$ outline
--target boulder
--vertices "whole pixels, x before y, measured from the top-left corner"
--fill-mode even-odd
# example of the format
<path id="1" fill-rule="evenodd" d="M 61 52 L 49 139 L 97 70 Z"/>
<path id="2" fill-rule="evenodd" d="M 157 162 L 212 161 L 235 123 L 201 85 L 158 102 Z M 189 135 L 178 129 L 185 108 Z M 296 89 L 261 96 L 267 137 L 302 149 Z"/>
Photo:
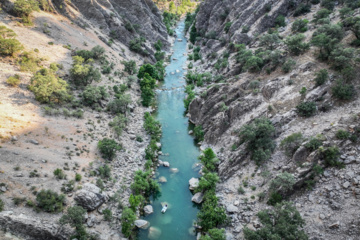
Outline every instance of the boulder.
<path id="1" fill-rule="evenodd" d="M 179 172 L 178 168 L 172 168 L 171 167 L 170 172 L 175 173 Z"/>
<path id="2" fill-rule="evenodd" d="M 154 227 L 150 227 L 148 235 L 148 238 L 152 240 L 154 239 L 158 239 L 159 238 L 161 234 L 161 230 L 158 228 Z"/>
<path id="3" fill-rule="evenodd" d="M 145 215 L 148 215 L 153 213 L 153 207 L 150 205 L 146 205 L 144 208 Z"/>
<path id="4" fill-rule="evenodd" d="M 166 167 L 170 167 L 170 163 L 165 161 L 164 163 L 163 161 L 163 166 Z"/>
<path id="5" fill-rule="evenodd" d="M 196 203 L 199 204 L 203 201 L 204 195 L 202 192 L 199 192 L 197 193 L 193 196 L 191 200 Z"/>
<path id="6" fill-rule="evenodd" d="M 231 204 L 227 206 L 226 209 L 228 213 L 234 213 L 238 212 L 238 207 L 235 206 Z"/>
<path id="7" fill-rule="evenodd" d="M 92 211 L 96 209 L 102 205 L 106 200 L 107 202 L 108 196 L 105 194 L 100 192 L 102 190 L 93 184 L 89 183 L 85 183 L 82 187 L 84 188 L 76 192 L 75 198 L 74 198 L 77 203 L 77 204 L 90 211 Z"/>
<path id="8" fill-rule="evenodd" d="M 166 183 L 167 181 L 167 179 L 163 176 L 159 177 L 159 180 L 157 180 L 161 183 Z"/>
<path id="9" fill-rule="evenodd" d="M 189 189 L 192 190 L 193 190 L 198 187 L 199 183 L 199 179 L 197 178 L 191 178 L 189 181 Z"/>
<path id="10" fill-rule="evenodd" d="M 143 229 L 145 229 L 149 228 L 150 224 L 149 222 L 145 220 L 140 219 L 138 220 L 137 220 L 134 222 L 136 227 Z"/>

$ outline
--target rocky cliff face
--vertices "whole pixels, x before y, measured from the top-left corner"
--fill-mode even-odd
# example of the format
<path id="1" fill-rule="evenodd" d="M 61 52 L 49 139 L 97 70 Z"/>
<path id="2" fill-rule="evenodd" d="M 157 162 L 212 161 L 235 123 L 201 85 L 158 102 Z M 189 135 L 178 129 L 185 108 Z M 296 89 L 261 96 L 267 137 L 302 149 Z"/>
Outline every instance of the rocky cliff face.
<path id="1" fill-rule="evenodd" d="M 205 133 L 202 148 L 209 146 L 215 150 L 220 159 L 218 170 L 219 175 L 222 180 L 217 191 L 223 205 L 228 208 L 231 223 L 227 230 L 229 239 L 243 239 L 242 230 L 246 226 L 252 229 L 258 228 L 256 213 L 268 207 L 256 194 L 269 194 L 269 182 L 281 173 L 288 172 L 295 176 L 296 182 L 287 199 L 293 201 L 306 222 L 305 229 L 311 239 L 355 239 L 359 231 L 349 226 L 358 226 L 352 211 L 352 205 L 358 210 L 358 193 L 360 189 L 356 175 L 360 170 L 359 160 L 355 160 L 359 153 L 358 143 L 336 139 L 336 132 L 341 129 L 351 132 L 359 123 L 359 118 L 354 116 L 360 112 L 359 99 L 344 102 L 336 100 L 331 92 L 339 74 L 317 58 L 317 47 L 312 47 L 299 57 L 292 54 L 282 40 L 295 34 L 291 28 L 296 19 L 309 19 L 308 30 L 303 33 L 305 42 L 310 42 L 313 32 L 320 26 L 313 22 L 314 14 L 321 9 L 321 5 L 311 5 L 309 12 L 299 17 L 294 17 L 293 13 L 298 6 L 308 1 L 291 1 L 277 0 L 273 1 L 227 0 L 221 1 L 209 0 L 202 3 L 196 17 L 195 25 L 198 37 L 194 45 L 199 47 L 202 60 L 192 62 L 194 72 L 210 72 L 213 76 L 218 75 L 223 76 L 220 81 L 194 87 L 198 96 L 190 103 L 189 110 L 190 121 L 196 125 L 201 125 Z M 254 55 L 266 49 L 259 40 L 270 31 L 279 33 L 280 42 L 270 51 L 279 50 L 283 59 L 292 58 L 297 64 L 286 74 L 280 66 L 270 71 L 265 70 L 268 64 L 253 73 L 248 71 L 236 60 L 239 51 L 234 44 L 245 44 L 247 50 L 253 51 Z M 270 159 L 265 163 L 258 166 L 250 159 L 250 151 L 239 137 L 239 129 L 261 117 L 267 117 L 275 128 L 274 138 L 277 146 Z M 337 146 L 342 154 L 338 160 L 344 164 L 344 169 L 326 168 L 324 173 L 314 179 L 312 169 L 317 164 L 323 166 L 319 157 L 320 151 L 311 152 L 303 145 L 311 138 L 320 134 L 323 136 L 323 147 Z M 281 140 L 294 133 L 301 133 L 306 139 L 293 155 L 288 156 L 280 146 Z M 302 102 L 314 102 L 316 106 L 316 114 L 308 118 L 299 116 L 296 107 Z M 315 73 L 327 68 L 330 78 L 325 84 L 318 86 L 314 83 Z M 329 21 L 334 24 L 340 22 L 339 13 L 340 5 L 330 16 Z M 348 47 L 348 43 L 355 38 L 351 31 L 345 30 L 345 37 L 342 43 Z M 286 26 L 276 28 L 280 16 L 284 16 L 283 22 Z M 307 189 L 305 185 L 312 181 L 315 185 Z M 353 83 L 357 87 L 359 80 L 357 76 Z M 359 16 L 359 10 L 355 10 L 353 16 Z M 305 86 L 306 91 L 303 95 L 299 93 Z M 245 191 L 238 191 L 240 187 Z"/>

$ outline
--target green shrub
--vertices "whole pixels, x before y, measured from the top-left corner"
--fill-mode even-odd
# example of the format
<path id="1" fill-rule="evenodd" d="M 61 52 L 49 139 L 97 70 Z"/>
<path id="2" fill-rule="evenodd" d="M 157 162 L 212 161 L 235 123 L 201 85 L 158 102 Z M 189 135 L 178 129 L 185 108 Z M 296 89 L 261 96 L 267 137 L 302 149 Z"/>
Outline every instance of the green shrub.
<path id="1" fill-rule="evenodd" d="M 199 227 L 200 225 L 203 231 L 207 231 L 218 226 L 226 223 L 227 222 L 227 218 L 225 210 L 223 207 L 218 206 L 218 199 L 216 196 L 214 191 L 210 191 L 206 192 L 204 197 L 204 201 L 200 210 L 197 215 Z"/>
<path id="2" fill-rule="evenodd" d="M 252 56 L 247 59 L 245 64 L 243 68 L 245 69 L 243 70 L 248 70 L 248 71 L 253 73 L 258 72 L 260 71 L 263 65 L 263 59 L 259 57 L 255 56 Z"/>
<path id="3" fill-rule="evenodd" d="M 132 185 L 131 184 L 131 188 L 136 195 L 142 195 L 147 198 L 151 196 L 152 194 L 156 194 L 160 192 L 160 188 L 157 182 L 151 178 L 151 172 L 147 171 L 148 172 L 144 172 L 140 170 L 139 170 L 135 172 L 134 181 Z"/>
<path id="4" fill-rule="evenodd" d="M 98 144 L 98 148 L 103 158 L 108 159 L 106 160 L 111 160 L 116 156 L 116 152 L 122 149 L 120 145 L 114 140 L 112 139 L 104 138 L 104 139 L 99 141 Z"/>
<path id="5" fill-rule="evenodd" d="M 15 39 L 16 35 L 14 31 L 4 26 L 0 26 L 0 55 L 9 56 L 14 56 L 24 48 L 21 43 L 17 40 Z"/>
<path id="6" fill-rule="evenodd" d="M 224 30 L 227 34 L 228 33 L 232 24 L 232 22 L 227 22 L 225 25 Z"/>
<path id="7" fill-rule="evenodd" d="M 87 106 L 92 106 L 95 104 L 99 103 L 100 99 L 101 100 L 107 99 L 108 95 L 104 87 L 103 86 L 99 87 L 91 86 L 89 85 L 88 87 L 87 85 L 82 93 L 82 102 Z"/>
<path id="8" fill-rule="evenodd" d="M 203 129 L 201 125 L 197 125 L 199 126 L 195 126 L 193 132 L 194 130 L 194 136 L 197 141 L 199 141 L 199 142 L 204 140 L 204 133 Z"/>
<path id="9" fill-rule="evenodd" d="M 144 128 L 146 132 L 150 135 L 152 139 L 159 141 L 160 140 L 161 132 L 161 126 L 160 122 L 155 119 L 149 112 L 146 112 L 144 115 Z"/>
<path id="10" fill-rule="evenodd" d="M 340 140 L 345 140 L 349 138 L 350 137 L 350 133 L 344 130 L 341 130 L 341 129 L 337 131 L 335 135 L 336 138 Z"/>
<path id="11" fill-rule="evenodd" d="M 274 209 L 260 211 L 257 215 L 259 219 L 262 226 L 260 229 L 254 230 L 250 230 L 248 227 L 244 228 L 244 236 L 245 240 L 268 239 L 297 240 L 307 240 L 308 238 L 307 234 L 302 229 L 305 223 L 300 214 L 296 209 L 290 202 L 284 202 L 276 205 Z"/>
<path id="12" fill-rule="evenodd" d="M 290 52 L 291 53 L 297 56 L 306 52 L 310 48 L 310 44 L 308 43 L 304 43 L 305 36 L 302 34 L 297 34 L 286 38 L 285 43 L 287 46 Z"/>
<path id="13" fill-rule="evenodd" d="M 18 206 L 25 202 L 26 200 L 26 198 L 24 197 L 20 198 L 22 197 L 14 197 L 13 200 L 14 205 Z"/>
<path id="14" fill-rule="evenodd" d="M 311 150 L 311 151 L 315 151 L 316 150 L 321 146 L 322 146 L 322 139 L 318 137 L 312 137 L 305 145 L 305 147 Z"/>
<path id="15" fill-rule="evenodd" d="M 107 110 L 114 114 L 125 114 L 127 110 L 129 105 L 132 103 L 131 96 L 128 94 L 125 94 L 121 95 L 117 95 L 117 98 L 108 103 Z"/>
<path id="16" fill-rule="evenodd" d="M 296 107 L 297 111 L 298 114 L 303 117 L 309 117 L 313 116 L 316 112 L 316 104 L 313 102 L 302 102 Z"/>
<path id="17" fill-rule="evenodd" d="M 292 134 L 282 140 L 280 146 L 285 152 L 288 157 L 291 157 L 301 145 L 304 140 L 304 139 L 301 133 L 295 133 L 293 134 Z"/>
<path id="18" fill-rule="evenodd" d="M 294 32 L 302 32 L 302 33 L 307 31 L 308 30 L 308 26 L 307 25 L 309 21 L 306 19 L 298 19 L 297 20 L 296 19 L 292 25 L 291 31 L 292 30 Z"/>
<path id="19" fill-rule="evenodd" d="M 46 212 L 60 212 L 63 210 L 65 203 L 65 195 L 61 194 L 60 195 L 57 193 L 50 190 L 41 190 L 37 195 L 36 197 L 37 207 L 38 208 Z"/>
<path id="20" fill-rule="evenodd" d="M 341 100 L 346 100 L 344 101 L 352 100 L 354 97 L 356 92 L 354 86 L 351 84 L 347 84 L 342 81 L 337 81 L 337 82 L 332 88 L 332 94 L 336 99 Z"/>
<path id="21" fill-rule="evenodd" d="M 296 64 L 296 63 L 293 59 L 289 58 L 291 59 L 287 59 L 286 62 L 283 63 L 282 67 L 282 71 L 285 73 L 289 73 L 293 68 Z"/>
<path id="22" fill-rule="evenodd" d="M 6 80 L 7 84 L 11 85 L 13 87 L 17 87 L 20 83 L 20 76 L 18 74 L 14 74 L 16 75 L 10 77 Z"/>
<path id="23" fill-rule="evenodd" d="M 241 33 L 245 33 L 249 32 L 250 28 L 250 27 L 246 25 L 242 27 L 242 29 Z"/>
<path id="24" fill-rule="evenodd" d="M 274 33 L 270 34 L 267 34 L 263 35 L 260 39 L 260 46 L 262 46 L 266 47 L 266 49 L 272 50 L 280 43 L 280 39 L 278 33 Z"/>
<path id="25" fill-rule="evenodd" d="M 110 179 L 111 177 L 111 167 L 110 169 L 109 165 L 105 164 L 104 166 L 100 166 L 98 169 L 98 175 L 103 179 Z"/>
<path id="26" fill-rule="evenodd" d="M 130 50 L 143 55 L 148 55 L 148 52 L 145 50 L 143 46 L 146 41 L 145 38 L 141 37 L 139 38 L 138 38 L 131 40 L 129 44 L 129 48 Z"/>
<path id="27" fill-rule="evenodd" d="M 73 64 L 71 70 L 70 68 L 70 73 L 72 77 L 73 81 L 76 86 L 85 86 L 93 82 L 94 81 L 99 81 L 101 78 L 101 74 L 98 69 L 96 69 L 88 63 L 84 63 L 85 59 L 79 56 L 74 56 L 73 59 Z"/>
<path id="28" fill-rule="evenodd" d="M 318 57 L 323 60 L 328 60 L 332 51 L 334 50 L 336 45 L 341 41 L 344 36 L 344 32 L 341 26 L 336 24 L 332 25 L 330 24 L 326 24 L 316 29 L 312 37 L 311 43 L 315 46 L 319 47 L 319 52 Z"/>
<path id="29" fill-rule="evenodd" d="M 323 19 L 330 17 L 328 16 L 333 12 L 327 9 L 323 8 L 324 9 L 320 9 L 314 16 L 314 20 L 315 22 L 319 22 L 322 18 Z"/>
<path id="30" fill-rule="evenodd" d="M 75 181 L 79 182 L 79 180 L 80 182 L 82 178 L 81 174 L 76 173 L 75 177 Z"/>
<path id="31" fill-rule="evenodd" d="M 329 58 L 329 59 L 332 66 L 335 70 L 342 70 L 347 68 L 351 68 L 354 64 L 355 66 L 355 54 L 353 54 L 357 51 L 353 48 L 345 48 L 341 46 L 339 46 L 332 50 L 330 57 Z"/>
<path id="32" fill-rule="evenodd" d="M 102 211 L 102 212 L 104 216 L 104 220 L 110 222 L 112 221 L 113 217 L 112 211 L 109 209 L 107 208 Z"/>
<path id="33" fill-rule="evenodd" d="M 284 16 L 280 14 L 280 16 L 279 14 L 275 20 L 275 26 L 278 27 L 285 27 L 286 25 L 285 18 Z"/>
<path id="34" fill-rule="evenodd" d="M 224 229 L 212 228 L 214 229 L 210 229 L 208 232 L 209 235 L 202 236 L 201 235 L 200 240 L 226 240 L 225 231 Z"/>
<path id="35" fill-rule="evenodd" d="M 73 191 L 75 187 L 75 181 L 73 180 L 68 181 L 67 183 L 63 183 L 63 187 L 62 185 L 61 190 L 63 193 L 69 193 Z"/>
<path id="36" fill-rule="evenodd" d="M 303 15 L 310 12 L 311 10 L 311 5 L 309 4 L 300 3 L 296 9 L 294 13 L 295 18 L 296 17 L 302 15 Z"/>
<path id="37" fill-rule="evenodd" d="M 239 194 L 244 194 L 245 192 L 245 191 L 242 186 L 239 186 L 238 191 Z"/>
<path id="38" fill-rule="evenodd" d="M 327 9 L 332 10 L 334 9 L 336 1 L 334 0 L 321 0 L 321 6 Z"/>
<path id="39" fill-rule="evenodd" d="M 206 170 L 211 171 L 215 171 L 216 167 L 216 163 L 220 160 L 216 157 L 216 155 L 211 148 L 206 148 L 199 157 L 199 159 L 202 164 L 205 168 Z"/>
<path id="40" fill-rule="evenodd" d="M 275 143 L 273 140 L 273 136 L 275 132 L 275 129 L 270 120 L 265 118 L 257 118 L 253 123 L 243 126 L 240 131 L 240 137 L 242 142 L 247 142 L 247 149 L 251 154 L 251 159 L 255 161 L 258 165 L 264 161 L 270 159 L 271 155 L 275 148 Z"/>
<path id="41" fill-rule="evenodd" d="M 56 178 L 59 179 L 66 179 L 66 175 L 63 171 L 62 169 L 57 168 L 53 173 Z"/>
<path id="42" fill-rule="evenodd" d="M 30 16 L 33 11 L 39 11 L 39 5 L 38 1 L 34 0 L 16 0 L 14 4 L 14 6 L 13 10 L 17 15 L 17 16 L 21 17 L 24 23 L 31 24 Z"/>
<path id="43" fill-rule="evenodd" d="M 137 218 L 135 213 L 129 208 L 125 208 L 122 213 L 121 216 L 121 220 L 122 232 L 126 238 L 128 238 L 130 237 L 135 226 L 134 223 Z"/>
<path id="44" fill-rule="evenodd" d="M 339 147 L 333 146 L 326 148 L 321 148 L 321 155 L 324 161 L 325 166 L 328 167 L 336 167 L 341 168 L 345 165 L 342 162 L 338 161 L 339 155 L 340 157 L 340 152 L 338 148 Z"/>
<path id="45" fill-rule="evenodd" d="M 119 114 L 112 120 L 114 121 L 109 122 L 109 126 L 112 127 L 118 137 L 120 137 L 124 128 L 125 128 L 128 122 L 128 119 L 123 114 Z"/>
<path id="46" fill-rule="evenodd" d="M 4 207 L 5 205 L 2 199 L 0 199 L 0 212 L 4 210 Z"/>
<path id="47" fill-rule="evenodd" d="M 328 79 L 329 78 L 328 71 L 325 69 L 324 69 L 320 70 L 320 71 L 316 73 L 316 76 L 314 80 L 316 84 L 316 86 L 320 86 L 324 84 Z"/>
<path id="48" fill-rule="evenodd" d="M 217 173 L 211 172 L 207 172 L 200 178 L 198 187 L 195 190 L 195 192 L 202 192 L 211 190 L 215 191 L 216 185 L 216 184 L 219 180 Z"/>
<path id="49" fill-rule="evenodd" d="M 136 62 L 133 60 L 129 60 L 131 61 L 124 61 L 120 62 L 124 65 L 124 71 L 130 74 L 131 75 L 136 74 L 137 70 Z"/>
<path id="50" fill-rule="evenodd" d="M 276 192 L 281 194 L 285 194 L 292 189 L 296 181 L 293 175 L 287 172 L 286 172 L 279 174 L 276 178 L 271 181 L 270 184 L 269 190 L 272 192 Z"/>

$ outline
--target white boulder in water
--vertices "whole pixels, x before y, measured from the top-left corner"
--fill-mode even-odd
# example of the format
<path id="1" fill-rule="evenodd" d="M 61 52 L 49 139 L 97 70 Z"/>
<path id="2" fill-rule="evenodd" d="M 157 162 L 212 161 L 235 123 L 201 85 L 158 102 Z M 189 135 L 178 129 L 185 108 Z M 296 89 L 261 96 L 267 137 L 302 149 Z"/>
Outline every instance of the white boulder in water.
<path id="1" fill-rule="evenodd" d="M 180 71 L 181 70 L 176 70 L 176 73 L 179 73 Z"/>
<path id="2" fill-rule="evenodd" d="M 199 179 L 197 178 L 191 178 L 189 181 L 189 189 L 191 190 L 195 190 L 195 188 L 197 188 L 199 184 Z"/>
<path id="3" fill-rule="evenodd" d="M 157 180 L 161 183 L 166 183 L 167 181 L 167 179 L 163 176 L 159 177 L 159 180 Z"/>
<path id="4" fill-rule="evenodd" d="M 183 40 L 182 39 L 178 39 L 178 42 L 182 42 Z"/>
<path id="5" fill-rule="evenodd" d="M 176 72 L 171 72 L 172 75 L 176 74 L 174 73 Z"/>
<path id="6" fill-rule="evenodd" d="M 171 167 L 170 172 L 175 173 L 179 172 L 179 169 L 177 168 L 172 168 Z"/>
<path id="7" fill-rule="evenodd" d="M 145 220 L 140 219 L 135 221 L 135 226 L 142 229 L 147 229 L 150 225 L 150 223 L 149 222 Z"/>
<path id="8" fill-rule="evenodd" d="M 148 238 L 152 240 L 157 239 L 159 238 L 161 234 L 161 230 L 158 228 L 154 227 L 150 227 L 149 229 Z"/>
<path id="9" fill-rule="evenodd" d="M 170 163 L 166 161 L 164 163 L 163 161 L 163 166 L 166 167 L 170 167 Z"/>
<path id="10" fill-rule="evenodd" d="M 154 211 L 153 212 L 153 207 L 150 205 L 146 205 L 144 208 L 145 215 L 148 215 L 153 213 Z"/>
<path id="11" fill-rule="evenodd" d="M 203 201 L 204 195 L 202 192 L 199 192 L 197 193 L 193 196 L 191 200 L 196 203 L 199 204 Z"/>

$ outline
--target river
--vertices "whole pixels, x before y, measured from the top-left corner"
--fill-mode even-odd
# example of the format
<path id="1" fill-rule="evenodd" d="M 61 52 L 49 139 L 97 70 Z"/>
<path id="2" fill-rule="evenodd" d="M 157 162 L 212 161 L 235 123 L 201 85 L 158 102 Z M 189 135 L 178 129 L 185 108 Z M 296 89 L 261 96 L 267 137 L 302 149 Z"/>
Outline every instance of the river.
<path id="1" fill-rule="evenodd" d="M 163 155 L 158 159 L 170 162 L 170 168 L 163 167 L 159 167 L 156 173 L 157 179 L 162 176 L 167 179 L 167 183 L 161 183 L 161 196 L 157 199 L 153 199 L 151 204 L 154 209 L 154 213 L 142 218 L 150 222 L 150 228 L 146 230 L 139 230 L 138 237 L 139 240 L 151 239 L 166 240 L 187 240 L 196 239 L 195 234 L 192 227 L 198 211 L 197 206 L 191 202 L 192 195 L 188 187 L 188 182 L 191 177 L 199 177 L 198 170 L 196 166 L 199 149 L 195 146 L 193 137 L 188 134 L 189 129 L 188 118 L 183 115 L 185 110 L 183 102 L 185 95 L 184 89 L 185 81 L 184 76 L 187 56 L 185 56 L 187 43 L 184 32 L 184 21 L 180 21 L 177 26 L 176 31 L 177 38 L 174 44 L 173 49 L 174 53 L 171 58 L 171 62 L 166 68 L 166 78 L 161 88 L 166 90 L 158 91 L 158 104 L 157 119 L 161 122 L 163 134 L 161 141 Z M 161 213 L 161 203 L 168 203 L 168 209 L 165 214 Z M 178 173 L 172 173 L 171 168 L 178 168 Z M 179 42 L 177 39 L 183 39 Z"/>

